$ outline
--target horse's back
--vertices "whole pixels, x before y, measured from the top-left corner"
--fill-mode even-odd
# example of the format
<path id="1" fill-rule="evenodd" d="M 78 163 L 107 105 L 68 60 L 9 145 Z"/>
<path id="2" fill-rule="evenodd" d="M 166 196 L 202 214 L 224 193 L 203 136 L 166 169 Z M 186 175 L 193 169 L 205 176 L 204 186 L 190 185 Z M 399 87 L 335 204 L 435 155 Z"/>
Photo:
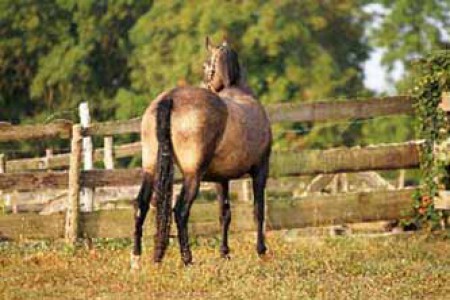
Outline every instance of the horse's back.
<path id="1" fill-rule="evenodd" d="M 177 88 L 159 95 L 151 104 L 147 109 L 143 117 L 141 138 L 143 147 L 143 168 L 152 174 L 156 165 L 157 150 L 156 127 L 156 110 L 159 102 L 167 98 L 171 98 L 173 102 L 171 121 L 171 131 L 172 143 L 175 155 L 176 161 L 183 173 L 196 172 L 206 161 L 212 157 L 216 147 L 223 135 L 227 119 L 228 113 L 227 108 L 223 101 L 215 94 L 205 89 L 192 87 L 186 87 L 182 88 Z"/>

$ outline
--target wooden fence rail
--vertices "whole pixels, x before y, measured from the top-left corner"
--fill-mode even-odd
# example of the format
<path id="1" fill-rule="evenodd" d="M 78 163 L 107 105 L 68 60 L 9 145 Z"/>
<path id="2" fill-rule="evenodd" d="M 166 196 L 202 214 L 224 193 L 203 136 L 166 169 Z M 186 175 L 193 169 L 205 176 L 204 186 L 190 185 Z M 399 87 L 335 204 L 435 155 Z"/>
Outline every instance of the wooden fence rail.
<path id="1" fill-rule="evenodd" d="M 326 173 L 355 172 L 374 170 L 387 170 L 415 168 L 419 166 L 419 142 L 407 142 L 405 143 L 387 144 L 378 146 L 343 148 L 324 150 L 308 150 L 285 152 L 274 152 L 271 158 L 270 175 L 274 177 L 310 175 Z M 57 188 L 68 188 L 68 173 L 63 171 L 53 171 L 49 172 L 29 172 L 0 174 L 0 190 L 29 190 L 46 187 Z M 99 169 L 80 172 L 80 181 L 82 186 L 90 187 L 107 186 L 121 186 L 140 184 L 142 176 L 140 168 L 136 169 L 117 169 L 111 170 Z M 123 146 L 123 155 L 140 155 L 140 148 L 136 142 L 131 145 Z M 101 155 L 96 155 L 94 159 L 102 159 Z M 7 161 L 7 171 L 10 165 Z"/>
<path id="2" fill-rule="evenodd" d="M 348 172 L 358 172 L 374 170 L 390 170 L 415 168 L 419 166 L 419 148 L 420 142 L 410 141 L 412 142 L 378 145 L 365 147 L 339 148 L 324 150 L 310 150 L 283 152 L 275 153 L 271 160 L 271 172 L 272 176 L 286 176 L 309 175 Z"/>
<path id="3" fill-rule="evenodd" d="M 45 169 L 56 169 L 70 166 L 69 165 L 70 159 L 70 153 L 65 154 L 55 154 L 49 157 L 28 158 L 11 160 L 6 160 L 6 169 L 10 172 L 17 172 L 25 170 L 42 170 L 45 165 Z M 121 158 L 133 156 L 137 156 L 141 154 L 141 142 L 136 142 L 134 143 L 130 143 L 113 147 L 114 158 Z M 94 150 L 94 161 L 97 162 L 105 160 L 105 148 L 98 148 Z"/>
<path id="4" fill-rule="evenodd" d="M 290 200 L 275 200 L 267 201 L 266 229 L 270 230 L 339 224 L 383 220 L 397 219 L 407 216 L 411 209 L 411 198 L 414 188 L 392 191 L 364 192 L 331 195 L 312 195 Z M 44 216 L 30 213 L 14 215 L 0 216 L 0 238 L 20 239 L 64 238 L 64 214 L 56 214 Z M 134 229 L 133 218 L 133 212 L 130 208 L 120 210 L 98 211 L 90 213 L 79 213 L 79 231 L 83 233 L 83 237 L 99 237 L 118 238 L 131 237 Z M 200 235 L 216 234 L 220 232 L 218 205 L 214 202 L 193 204 L 189 226 L 191 234 Z M 232 222 L 230 228 L 232 232 L 254 230 L 253 216 L 253 204 L 244 202 L 232 202 Z M 144 233 L 148 236 L 154 234 L 154 223 L 150 214 L 146 223 Z"/>
<path id="5" fill-rule="evenodd" d="M 328 102 L 316 102 L 292 104 L 291 103 L 270 105 L 266 106 L 267 112 L 272 123 L 287 122 L 311 122 L 332 121 L 348 119 L 364 119 L 381 116 L 404 114 L 413 114 L 412 99 L 407 96 L 394 96 L 396 97 L 374 98 L 363 100 L 353 100 Z M 111 135 L 127 133 L 140 133 L 141 119 L 133 119 L 126 121 L 120 121 L 101 123 L 92 123 L 90 128 L 88 128 L 82 133 L 85 135 Z"/>
<path id="6" fill-rule="evenodd" d="M 368 147 L 340 148 L 324 150 L 305 150 L 273 152 L 271 166 L 273 175 L 307 175 L 323 173 L 354 172 L 369 170 L 383 170 L 407 168 L 413 168 L 418 166 L 418 149 L 420 142 L 414 141 L 409 142 L 369 146 Z M 60 154 L 47 157 L 23 159 L 6 161 L 6 170 L 9 172 L 17 172 L 23 170 L 41 170 L 45 165 L 47 170 L 69 166 L 70 154 Z M 121 158 L 141 155 L 141 142 L 135 142 L 114 147 L 113 154 L 114 158 Z M 94 162 L 104 161 L 105 157 L 105 152 L 104 148 L 99 148 L 94 150 Z"/>
<path id="7" fill-rule="evenodd" d="M 394 96 L 396 97 L 375 98 L 360 100 L 334 101 L 291 104 L 290 103 L 269 105 L 266 108 L 272 123 L 283 122 L 310 122 L 329 121 L 345 119 L 362 119 L 380 116 L 403 114 L 411 114 L 413 111 L 411 98 L 407 96 Z M 57 137 L 66 138 L 70 136 L 71 130 L 71 121 L 63 121 L 42 125 L 12 126 L 4 123 L 0 123 L 0 128 L 8 130 L 0 130 L 0 142 L 19 140 L 52 138 Z M 111 135 L 140 132 L 140 118 L 130 120 L 96 123 L 91 123 L 89 127 L 82 130 L 83 136 L 98 135 L 111 136 Z"/>
<path id="8" fill-rule="evenodd" d="M 348 119 L 364 119 L 381 116 L 404 114 L 413 114 L 412 99 L 407 96 L 395 96 L 393 97 L 375 98 L 363 100 L 353 100 L 326 102 L 295 103 L 283 104 L 276 104 L 267 106 L 267 111 L 269 115 L 271 122 L 275 123 L 282 122 L 311 122 L 334 121 Z"/>
<path id="9" fill-rule="evenodd" d="M 22 140 L 38 139 L 61 138 L 69 138 L 71 133 L 72 127 L 72 122 L 67 120 L 59 120 L 49 124 L 22 125 L 18 126 L 13 126 L 8 123 L 0 122 L 0 142 L 6 142 Z"/>

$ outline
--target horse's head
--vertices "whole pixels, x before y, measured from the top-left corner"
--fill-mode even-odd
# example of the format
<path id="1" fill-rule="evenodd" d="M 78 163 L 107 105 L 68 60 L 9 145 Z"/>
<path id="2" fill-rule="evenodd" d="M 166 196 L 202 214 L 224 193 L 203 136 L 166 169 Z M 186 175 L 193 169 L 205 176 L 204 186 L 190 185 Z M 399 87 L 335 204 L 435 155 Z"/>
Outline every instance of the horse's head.
<path id="1" fill-rule="evenodd" d="M 214 92 L 218 92 L 225 88 L 227 88 L 238 84 L 241 76 L 239 62 L 237 53 L 230 47 L 225 40 L 220 46 L 214 46 L 207 36 L 205 45 L 208 52 L 208 57 L 204 64 L 204 82 L 207 87 Z"/>

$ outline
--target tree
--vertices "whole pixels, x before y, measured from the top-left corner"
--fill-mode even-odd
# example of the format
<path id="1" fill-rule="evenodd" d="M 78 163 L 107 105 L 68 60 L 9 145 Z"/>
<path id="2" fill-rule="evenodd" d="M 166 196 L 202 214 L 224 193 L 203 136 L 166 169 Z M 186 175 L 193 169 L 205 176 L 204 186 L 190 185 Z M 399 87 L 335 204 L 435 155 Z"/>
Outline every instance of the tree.
<path id="1" fill-rule="evenodd" d="M 152 1 L 141 1 L 135 4 L 127 0 L 107 1 L 86 0 L 82 1 L 60 0 L 44 0 L 40 1 L 22 0 L 0 0 L 0 32 L 2 36 L 0 43 L 0 120 L 16 123 L 23 122 L 48 122 L 53 119 L 66 118 L 78 121 L 77 106 L 82 101 L 89 101 L 94 120 L 112 119 L 119 104 L 127 100 L 122 98 L 118 104 L 115 100 L 121 88 L 126 88 L 130 85 L 128 59 L 131 48 L 128 37 L 128 32 L 138 18 L 151 7 Z M 36 145 L 42 149 L 51 144 L 61 144 L 56 142 L 34 143 L 31 153 L 36 151 Z M 1 144 L 2 148 L 25 149 L 26 145 L 13 144 L 7 145 Z"/>
<path id="2" fill-rule="evenodd" d="M 364 22 L 367 18 L 357 5 L 357 1 L 348 0 L 337 3 L 311 1 L 232 1 L 226 2 L 213 0 L 197 5 L 184 1 L 158 2 L 147 14 L 143 16 L 132 30 L 130 38 L 136 47 L 132 59 L 132 72 L 133 88 L 153 95 L 181 81 L 197 85 L 201 78 L 201 66 L 205 56 L 203 45 L 205 35 L 211 35 L 219 42 L 224 34 L 231 40 L 247 69 L 249 82 L 264 103 L 322 98 L 341 93 L 355 93 L 363 88 L 361 64 L 367 57 L 368 48 L 363 38 Z"/>
<path id="3" fill-rule="evenodd" d="M 40 104 L 30 101 L 30 87 L 35 75 L 39 70 L 39 58 L 50 51 L 56 42 L 70 24 L 68 13 L 61 9 L 52 1 L 47 0 L 39 1 L 26 1 L 6 0 L 0 2 L 0 33 L 1 37 L 0 42 L 0 108 L 0 119 L 16 123 L 22 119 L 32 117 L 36 110 L 41 110 Z"/>
<path id="4" fill-rule="evenodd" d="M 94 116 L 97 120 L 113 117 L 116 104 L 114 99 L 120 88 L 129 87 L 129 74 L 128 59 L 131 47 L 128 38 L 128 31 L 139 17 L 150 8 L 152 1 L 140 1 L 134 4 L 127 0 L 109 1 L 101 0 L 70 1 L 56 0 L 30 1 L 23 0 L 19 1 L 6 0 L 0 2 L 0 16 L 2 40 L 0 42 L 0 103 L 2 107 L 0 118 L 16 123 L 25 118 L 32 118 L 36 121 L 42 121 L 63 116 L 75 118 L 77 104 L 82 101 L 90 101 Z"/>
<path id="5" fill-rule="evenodd" d="M 382 62 L 390 72 L 399 64 L 404 66 L 404 74 L 402 79 L 396 83 L 397 94 L 408 94 L 414 81 L 414 61 L 434 50 L 449 48 L 450 20 L 450 2 L 446 0 L 413 1 L 403 0 L 392 1 L 386 0 L 370 0 L 365 3 L 379 5 L 378 9 L 374 9 L 373 16 L 375 25 L 369 35 L 370 42 L 375 46 L 385 49 Z M 414 117 L 405 117 L 398 118 L 379 118 L 372 120 L 362 127 L 359 143 L 364 144 L 369 144 L 383 142 L 399 142 L 414 139 Z"/>
<path id="6" fill-rule="evenodd" d="M 383 0 L 370 1 L 379 4 L 384 8 L 379 17 L 380 26 L 371 32 L 371 39 L 375 45 L 386 49 L 382 61 L 391 71 L 394 68 L 396 63 L 402 63 L 405 68 L 405 77 L 398 85 L 399 91 L 404 92 L 410 88 L 412 80 L 410 76 L 413 66 L 413 62 L 419 58 L 435 50 L 450 49 L 450 2 L 447 0 L 437 0 L 417 1 L 399 0 L 395 1 Z"/>
<path id="7" fill-rule="evenodd" d="M 36 99 L 46 99 L 47 109 L 56 107 L 63 110 L 73 110 L 79 102 L 89 100 L 93 109 L 94 118 L 98 120 L 114 117 L 115 105 L 114 99 L 120 88 L 125 88 L 129 86 L 129 78 L 128 57 L 131 46 L 128 39 L 128 31 L 141 14 L 147 11 L 151 5 L 151 1 L 141 1 L 137 4 L 133 4 L 126 0 L 114 1 L 105 1 L 87 0 L 82 2 L 76 1 L 58 1 L 58 7 L 68 13 L 70 17 L 70 23 L 65 32 L 58 36 L 58 41 L 45 56 L 39 58 L 39 70 L 33 80 L 31 91 L 31 96 Z"/>

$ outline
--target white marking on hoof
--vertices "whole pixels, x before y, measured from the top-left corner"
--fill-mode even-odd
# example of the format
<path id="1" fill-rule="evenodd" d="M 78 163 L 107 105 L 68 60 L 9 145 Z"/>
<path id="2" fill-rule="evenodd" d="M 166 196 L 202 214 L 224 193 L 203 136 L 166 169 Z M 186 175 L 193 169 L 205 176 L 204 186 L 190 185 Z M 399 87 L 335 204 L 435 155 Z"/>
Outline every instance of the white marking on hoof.
<path id="1" fill-rule="evenodd" d="M 130 262 L 130 266 L 131 270 L 139 270 L 141 266 L 140 265 L 140 255 L 135 255 L 131 254 Z"/>

